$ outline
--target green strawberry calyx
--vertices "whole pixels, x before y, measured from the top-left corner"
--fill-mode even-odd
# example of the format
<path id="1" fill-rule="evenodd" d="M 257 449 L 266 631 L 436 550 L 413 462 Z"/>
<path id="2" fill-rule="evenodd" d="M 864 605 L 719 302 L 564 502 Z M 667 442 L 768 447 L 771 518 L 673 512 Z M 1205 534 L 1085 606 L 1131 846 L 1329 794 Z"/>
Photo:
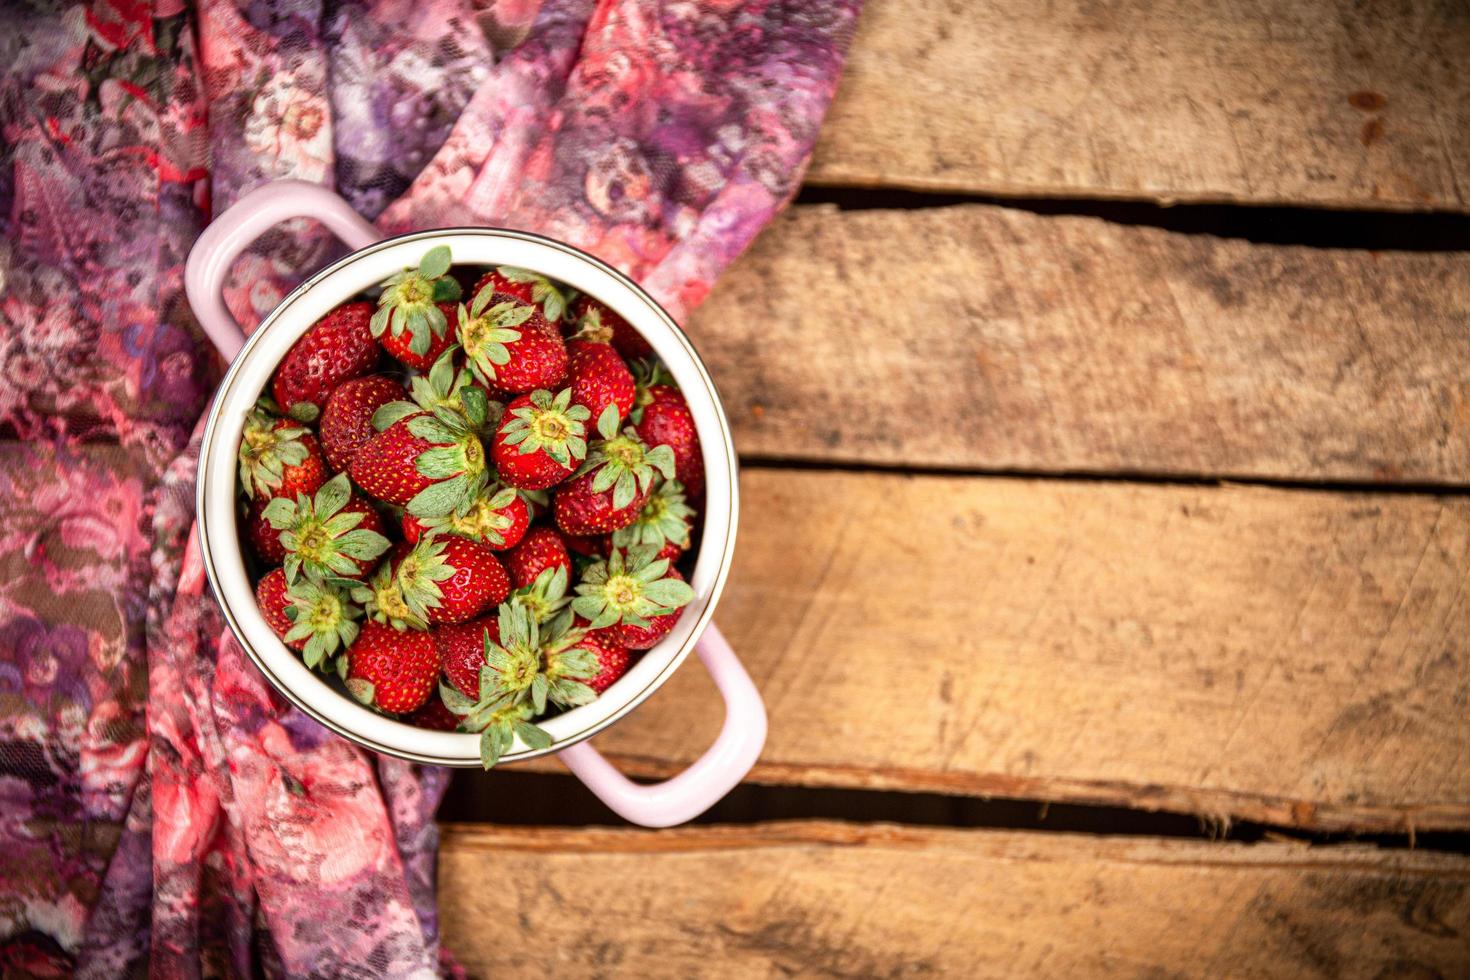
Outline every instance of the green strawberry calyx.
<path id="1" fill-rule="evenodd" d="M 458 312 L 458 338 L 465 351 L 467 363 L 476 377 L 486 384 L 494 384 L 497 368 L 510 362 L 511 356 L 508 345 L 518 342 L 522 337 L 522 331 L 517 330 L 537 312 L 534 306 L 512 299 L 487 307 L 495 295 L 492 286 L 486 285 L 476 294 L 468 308 L 461 302 Z"/>
<path id="2" fill-rule="evenodd" d="M 694 592 L 687 583 L 669 575 L 670 560 L 656 557 L 658 549 L 649 545 L 625 549 L 613 549 L 607 559 L 589 565 L 576 589 L 577 595 L 571 606 L 574 613 L 589 621 L 588 629 L 595 630 L 618 624 L 647 628 L 649 619 L 670 614 L 694 600 Z"/>
<path id="3" fill-rule="evenodd" d="M 427 374 L 413 379 L 412 401 L 400 400 L 385 404 L 375 411 L 371 422 L 379 432 L 403 420 L 412 435 L 433 445 L 414 460 L 417 473 L 433 481 L 407 503 L 407 512 L 418 518 L 437 518 L 453 513 L 465 515 L 489 481 L 484 449 L 479 437 L 503 407 L 489 401 L 483 390 L 471 384 L 467 371 L 454 369 L 453 356 L 457 348 L 451 347 L 438 358 Z"/>
<path id="4" fill-rule="evenodd" d="M 571 599 L 566 595 L 569 582 L 568 570 L 559 564 L 542 570 L 531 584 L 513 592 L 512 598 L 526 608 L 537 623 L 545 623 L 571 603 Z"/>
<path id="5" fill-rule="evenodd" d="M 628 416 L 630 422 L 636 425 L 642 423 L 645 408 L 655 400 L 650 389 L 656 385 L 660 385 L 677 388 L 676 383 L 659 361 L 651 359 L 638 360 L 629 366 L 634 378 L 635 392 L 633 407 Z"/>
<path id="6" fill-rule="evenodd" d="M 386 607 L 395 610 L 406 609 L 408 616 L 399 616 L 410 626 L 428 622 L 429 611 L 442 606 L 443 594 L 439 584 L 458 575 L 458 569 L 443 555 L 447 542 L 444 538 L 432 534 L 424 537 L 396 563 L 392 571 Z M 386 608 L 381 600 L 375 600 L 380 611 Z"/>
<path id="7" fill-rule="evenodd" d="M 647 544 L 661 550 L 670 541 L 683 550 L 690 546 L 690 533 L 695 510 L 687 504 L 683 486 L 676 480 L 660 480 L 633 523 L 613 532 L 612 543 L 615 547 L 627 548 Z"/>
<path id="8" fill-rule="evenodd" d="M 618 413 L 615 405 L 609 405 L 598 419 L 598 431 L 603 439 L 593 443 L 582 466 L 577 473 L 578 477 L 595 472 L 590 488 L 594 494 L 611 490 L 614 508 L 629 506 L 638 494 L 649 491 L 656 471 L 667 480 L 672 480 L 675 472 L 675 461 L 672 448 L 664 444 L 650 449 L 631 426 L 618 433 Z"/>
<path id="9" fill-rule="evenodd" d="M 287 552 L 283 565 L 288 584 L 296 583 L 304 570 L 308 577 L 319 581 L 328 576 L 354 577 L 361 573 L 360 563 L 380 557 L 390 546 L 389 540 L 377 532 L 357 527 L 365 517 L 361 513 L 341 511 L 353 496 L 347 473 L 338 475 L 319 488 L 313 497 L 299 493 L 294 501 L 281 497 L 275 498 L 264 508 L 262 515 L 280 534 L 278 539 Z"/>
<path id="10" fill-rule="evenodd" d="M 426 533 L 435 532 L 451 534 L 493 547 L 505 543 L 504 533 L 513 525 L 513 519 L 503 511 L 512 505 L 517 497 L 517 491 L 512 487 L 488 488 L 481 489 L 462 512 L 456 511 L 440 516 L 424 518 L 419 521 Z"/>
<path id="11" fill-rule="evenodd" d="M 378 307 L 370 322 L 371 334 L 377 339 L 390 330 L 393 337 L 400 337 L 406 329 L 410 335 L 410 350 L 417 355 L 427 354 L 431 343 L 430 335 L 442 337 L 447 329 L 447 319 L 436 303 L 457 300 L 462 293 L 458 284 L 448 273 L 452 262 L 450 248 L 442 245 L 428 250 L 416 269 L 405 269 L 383 282 Z"/>
<path id="12" fill-rule="evenodd" d="M 553 396 L 549 390 L 536 390 L 530 394 L 531 404 L 511 410 L 500 431 L 506 445 L 517 447 L 519 455 L 527 455 L 540 451 L 570 471 L 587 456 L 586 425 L 591 413 L 585 406 L 571 404 L 572 390 L 566 387 Z"/>
<path id="13" fill-rule="evenodd" d="M 309 454 L 308 448 L 300 439 L 308 431 L 305 427 L 293 425 L 277 427 L 281 419 L 271 413 L 262 405 L 257 405 L 247 417 L 238 453 L 239 479 L 247 497 L 254 498 L 280 486 L 284 479 L 284 468 L 305 462 Z"/>
<path id="14" fill-rule="evenodd" d="M 358 583 L 351 592 L 351 598 L 362 606 L 364 611 L 371 619 L 387 624 L 400 631 L 412 630 L 425 630 L 429 627 L 426 617 L 409 604 L 392 562 L 383 562 L 367 583 Z"/>
<path id="15" fill-rule="evenodd" d="M 359 626 L 355 620 L 361 615 L 361 610 L 349 600 L 344 590 L 335 584 L 303 579 L 287 588 L 287 606 L 284 614 L 293 623 L 283 639 L 288 643 L 306 640 L 302 653 L 307 667 L 330 673 L 339 670 L 337 652 L 350 646 L 357 638 Z"/>
<path id="16" fill-rule="evenodd" d="M 546 277 L 532 271 L 517 267 L 501 266 L 496 270 L 505 280 L 517 283 L 532 283 L 532 301 L 540 305 L 544 316 L 554 323 L 561 320 L 567 306 L 567 298 L 560 288 Z"/>

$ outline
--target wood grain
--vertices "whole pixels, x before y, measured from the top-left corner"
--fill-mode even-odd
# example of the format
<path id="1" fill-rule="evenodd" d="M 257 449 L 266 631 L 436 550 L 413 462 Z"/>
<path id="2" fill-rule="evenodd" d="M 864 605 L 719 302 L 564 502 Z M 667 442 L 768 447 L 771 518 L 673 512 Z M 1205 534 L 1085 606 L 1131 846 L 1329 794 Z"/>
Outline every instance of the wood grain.
<path id="1" fill-rule="evenodd" d="M 762 782 L 990 795 L 1164 809 L 1319 829 L 1470 828 L 1470 610 L 1464 592 L 1470 561 L 1470 498 L 1431 496 L 750 469 L 742 475 L 742 515 L 736 561 L 716 618 L 764 693 L 771 717 L 769 741 L 751 779 Z M 633 773 L 655 777 L 683 767 L 714 739 L 723 714 L 708 677 L 692 660 L 632 716 L 597 737 L 595 744 Z"/>
<path id="2" fill-rule="evenodd" d="M 981 205 L 912 211 L 843 211 L 809 205 L 784 216 L 738 261 L 688 327 L 722 391 L 742 455 L 760 457 L 1037 472 L 1093 472 L 1460 484 L 1470 476 L 1470 255 L 1281 247 Z"/>
<path id="3" fill-rule="evenodd" d="M 1024 0 L 972 4 L 959 0 L 873 0 L 865 5 L 855 40 L 807 180 L 814 183 L 1043 196 L 1122 197 L 1174 201 L 1279 202 L 1348 207 L 1465 209 L 1470 181 L 1470 16 L 1462 4 L 1415 0 L 1392 4 L 1346 4 L 1323 0 L 1122 0 L 1106 3 L 1062 2 L 1039 10 Z"/>
<path id="4" fill-rule="evenodd" d="M 1309 848 L 1280 844 L 1239 844 L 804 823 L 644 832 L 446 827 L 439 861 L 443 941 L 475 976 L 1046 977 L 1099 975 L 1281 977 L 1464 976 L 1470 969 L 1470 861 L 1461 856 L 1343 847 Z"/>

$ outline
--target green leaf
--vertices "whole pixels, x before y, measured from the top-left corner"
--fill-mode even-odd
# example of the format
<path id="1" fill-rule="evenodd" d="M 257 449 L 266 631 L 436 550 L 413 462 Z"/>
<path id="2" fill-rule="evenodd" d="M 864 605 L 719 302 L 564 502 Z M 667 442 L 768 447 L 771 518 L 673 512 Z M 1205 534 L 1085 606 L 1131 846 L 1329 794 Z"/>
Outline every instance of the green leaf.
<path id="1" fill-rule="evenodd" d="M 452 278 L 445 277 L 434 281 L 432 300 L 436 302 L 449 302 L 457 300 L 461 297 L 461 288 L 458 282 Z"/>
<path id="2" fill-rule="evenodd" d="M 294 524 L 297 514 L 297 508 L 295 502 L 283 497 L 278 497 L 271 500 L 262 511 L 262 515 L 272 527 L 278 530 L 284 530 Z"/>
<path id="3" fill-rule="evenodd" d="M 418 517 L 440 517 L 449 514 L 468 492 L 469 480 L 462 474 L 455 477 L 432 484 L 421 491 L 410 501 L 406 509 L 412 515 Z"/>
<path id="4" fill-rule="evenodd" d="M 375 429 L 381 432 L 402 419 L 419 413 L 423 410 L 413 402 L 402 400 L 387 403 L 376 410 L 372 417 L 372 423 Z"/>
<path id="5" fill-rule="evenodd" d="M 425 451 L 418 456 L 415 463 L 417 472 L 423 476 L 435 480 L 444 480 L 462 472 L 464 468 L 464 459 L 462 450 L 457 446 L 439 446 Z"/>
<path id="6" fill-rule="evenodd" d="M 598 419 L 597 430 L 604 440 L 611 440 L 617 435 L 618 423 L 615 407 L 610 415 L 606 409 Z"/>
<path id="7" fill-rule="evenodd" d="M 531 686 L 531 694 L 533 710 L 537 716 L 545 712 L 550 683 L 544 673 L 537 673 L 533 679 Z"/>
<path id="8" fill-rule="evenodd" d="M 307 402 L 299 402 L 292 405 L 288 413 L 293 419 L 304 422 L 314 422 L 321 411 L 315 404 Z"/>
<path id="9" fill-rule="evenodd" d="M 483 389 L 470 385 L 461 389 L 459 393 L 466 415 L 474 427 L 478 428 L 484 425 L 489 413 L 489 401 Z"/>
<path id="10" fill-rule="evenodd" d="M 385 293 L 383 297 L 383 303 L 373 315 L 370 321 L 370 331 L 374 337 L 381 337 L 387 328 L 394 308 L 386 303 L 390 294 Z"/>
<path id="11" fill-rule="evenodd" d="M 439 685 L 439 694 L 442 702 L 448 710 L 457 715 L 466 715 L 474 709 L 475 703 L 456 688 L 441 681 Z"/>
<path id="12" fill-rule="evenodd" d="M 528 721 L 517 721 L 514 726 L 514 731 L 528 747 L 534 750 L 541 750 L 549 748 L 553 743 L 551 735 L 543 729 Z"/>
<path id="13" fill-rule="evenodd" d="M 346 689 L 356 700 L 365 705 L 372 706 L 374 697 L 375 689 L 372 683 L 361 678 L 348 678 L 345 682 Z"/>
<path id="14" fill-rule="evenodd" d="M 351 487 L 346 473 L 341 473 L 322 485 L 315 495 L 315 510 L 319 519 L 324 519 L 338 513 L 351 497 Z M 363 515 L 352 515 L 360 517 Z"/>
<path id="15" fill-rule="evenodd" d="M 670 578 L 655 582 L 647 586 L 644 590 L 644 595 L 650 599 L 668 608 L 680 608 L 691 602 L 695 596 L 693 589 L 686 583 L 677 579 Z"/>
<path id="16" fill-rule="evenodd" d="M 452 264 L 451 249 L 446 245 L 440 245 L 429 250 L 423 257 L 418 268 L 419 274 L 428 279 L 437 279 L 445 275 L 449 270 Z"/>
<path id="17" fill-rule="evenodd" d="M 350 532 L 337 540 L 336 545 L 341 555 L 362 560 L 370 560 L 379 556 L 391 547 L 391 542 L 383 535 L 367 529 L 359 529 Z"/>
<path id="18" fill-rule="evenodd" d="M 456 436 L 445 423 L 435 416 L 426 413 L 407 421 L 407 428 L 411 434 L 428 442 L 439 444 L 454 443 Z"/>

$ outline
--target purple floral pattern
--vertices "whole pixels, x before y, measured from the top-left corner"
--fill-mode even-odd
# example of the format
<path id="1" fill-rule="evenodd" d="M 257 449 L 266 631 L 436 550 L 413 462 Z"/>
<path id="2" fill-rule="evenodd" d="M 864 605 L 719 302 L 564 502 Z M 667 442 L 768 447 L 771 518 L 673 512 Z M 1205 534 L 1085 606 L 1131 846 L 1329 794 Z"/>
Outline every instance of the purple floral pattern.
<path id="1" fill-rule="evenodd" d="M 334 974 L 345 961 L 364 975 L 425 976 L 454 969 L 437 948 L 434 811 L 448 776 L 363 752 L 285 706 L 226 632 L 191 543 L 198 421 L 221 370 L 182 297 L 183 261 L 210 214 L 261 182 L 288 176 L 333 186 L 387 232 L 455 224 L 494 224 L 536 230 L 580 245 L 638 278 L 681 317 L 796 189 L 855 22 L 857 0 L 707 0 L 673 5 L 647 0 L 202 0 L 90 0 L 0 15 L 0 403 L 0 850 L 0 970 L 89 976 Z M 225 299 L 242 323 L 253 325 L 336 247 L 309 227 L 285 227 L 242 256 Z"/>

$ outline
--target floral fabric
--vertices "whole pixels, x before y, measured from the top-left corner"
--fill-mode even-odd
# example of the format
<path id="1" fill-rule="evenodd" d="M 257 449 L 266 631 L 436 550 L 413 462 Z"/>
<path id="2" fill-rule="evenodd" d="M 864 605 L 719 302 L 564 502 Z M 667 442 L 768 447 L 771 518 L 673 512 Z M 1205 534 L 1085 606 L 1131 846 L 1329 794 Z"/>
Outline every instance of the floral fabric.
<path id="1" fill-rule="evenodd" d="M 796 188 L 853 28 L 858 0 L 494 0 L 204 0 L 98 0 L 0 8 L 0 854 L 0 971 L 91 976 L 299 975 L 428 976 L 448 969 L 437 948 L 433 813 L 448 776 L 363 752 L 285 706 L 226 633 L 191 544 L 198 423 L 221 369 L 183 299 L 182 270 L 189 247 L 212 213 L 266 180 L 291 176 L 331 185 L 387 232 L 454 224 L 493 224 L 540 231 L 584 247 L 640 279 L 677 317 L 686 314 Z M 249 328 L 337 247 L 307 226 L 272 233 L 241 259 L 225 298 Z"/>

